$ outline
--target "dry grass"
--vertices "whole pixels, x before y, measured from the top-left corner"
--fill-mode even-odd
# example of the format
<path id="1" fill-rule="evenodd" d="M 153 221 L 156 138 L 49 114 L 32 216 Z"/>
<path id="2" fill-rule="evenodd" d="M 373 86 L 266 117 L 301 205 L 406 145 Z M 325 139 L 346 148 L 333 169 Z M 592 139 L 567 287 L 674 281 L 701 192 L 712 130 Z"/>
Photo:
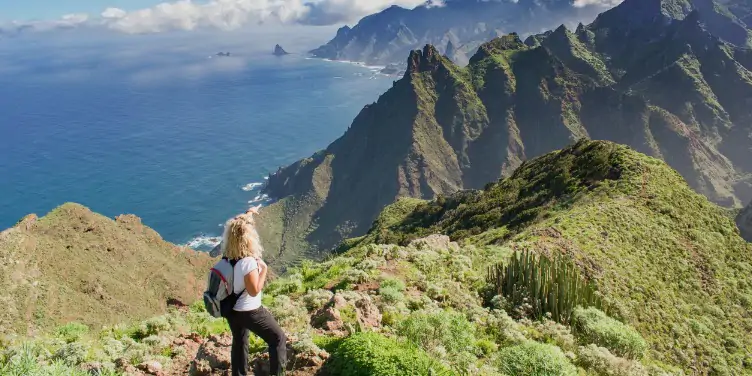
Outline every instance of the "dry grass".
<path id="1" fill-rule="evenodd" d="M 0 333 L 32 333 L 37 330 L 73 321 L 95 326 L 149 317 L 166 310 L 169 301 L 191 302 L 197 299 L 204 287 L 205 274 L 212 261 L 209 256 L 166 242 L 154 231 L 142 224 L 139 218 L 132 215 L 122 215 L 113 220 L 95 213 L 80 205 L 69 203 L 55 209 L 44 217 L 28 216 L 14 227 L 0 233 L 0 301 L 5 309 L 0 312 Z"/>

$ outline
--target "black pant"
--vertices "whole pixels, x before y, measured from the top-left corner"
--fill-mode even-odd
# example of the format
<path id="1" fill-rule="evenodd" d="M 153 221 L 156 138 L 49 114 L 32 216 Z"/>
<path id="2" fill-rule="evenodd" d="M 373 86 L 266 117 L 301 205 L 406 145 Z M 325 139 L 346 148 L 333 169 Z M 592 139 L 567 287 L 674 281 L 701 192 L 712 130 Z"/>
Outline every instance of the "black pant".
<path id="1" fill-rule="evenodd" d="M 287 339 L 282 329 L 268 310 L 264 306 L 252 311 L 233 311 L 228 320 L 232 332 L 233 340 L 231 354 L 232 376 L 245 376 L 248 372 L 249 333 L 252 332 L 264 340 L 269 345 L 270 365 L 270 375 L 283 375 L 286 361 L 286 343 Z"/>

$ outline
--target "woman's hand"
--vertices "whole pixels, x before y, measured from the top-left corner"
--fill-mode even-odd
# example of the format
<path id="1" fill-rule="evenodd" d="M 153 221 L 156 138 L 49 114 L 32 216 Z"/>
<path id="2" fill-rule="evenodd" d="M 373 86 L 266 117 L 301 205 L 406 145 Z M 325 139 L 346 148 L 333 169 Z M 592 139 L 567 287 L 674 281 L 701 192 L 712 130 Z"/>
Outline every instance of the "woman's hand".
<path id="1" fill-rule="evenodd" d="M 246 212 L 246 214 L 251 214 L 258 215 L 261 207 L 261 205 L 260 205 L 253 207 L 249 208 Z"/>
<path id="2" fill-rule="evenodd" d="M 268 269 L 268 265 L 260 258 L 256 258 L 256 261 L 260 270 L 260 271 L 264 271 Z"/>

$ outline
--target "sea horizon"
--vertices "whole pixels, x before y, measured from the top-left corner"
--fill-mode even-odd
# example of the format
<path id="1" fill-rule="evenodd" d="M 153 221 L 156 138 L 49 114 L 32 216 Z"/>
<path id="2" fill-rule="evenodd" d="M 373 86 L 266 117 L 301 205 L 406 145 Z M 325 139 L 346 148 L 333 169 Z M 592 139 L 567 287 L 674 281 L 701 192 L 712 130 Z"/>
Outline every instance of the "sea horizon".
<path id="1" fill-rule="evenodd" d="M 250 206 L 269 202 L 260 192 L 267 176 L 281 167 L 312 154 L 341 136 L 364 105 L 374 102 L 397 78 L 378 74 L 379 68 L 353 62 L 330 61 L 310 57 L 303 51 L 327 37 L 325 31 L 317 38 L 297 44 L 278 36 L 281 45 L 293 54 L 282 57 L 271 56 L 272 48 L 245 48 L 235 43 L 200 48 L 178 36 L 163 42 L 164 49 L 140 49 L 132 37 L 125 37 L 112 47 L 100 41 L 72 44 L 11 46 L 7 40 L 0 42 L 0 95 L 7 99 L 0 107 L 3 118 L 0 129 L 6 136 L 0 143 L 0 175 L 6 179 L 0 188 L 0 229 L 11 227 L 22 217 L 33 212 L 41 216 L 65 202 L 76 202 L 109 217 L 127 213 L 136 215 L 170 242 L 206 251 L 218 242 L 224 220 Z M 215 55 L 220 52 L 232 52 L 229 57 Z"/>

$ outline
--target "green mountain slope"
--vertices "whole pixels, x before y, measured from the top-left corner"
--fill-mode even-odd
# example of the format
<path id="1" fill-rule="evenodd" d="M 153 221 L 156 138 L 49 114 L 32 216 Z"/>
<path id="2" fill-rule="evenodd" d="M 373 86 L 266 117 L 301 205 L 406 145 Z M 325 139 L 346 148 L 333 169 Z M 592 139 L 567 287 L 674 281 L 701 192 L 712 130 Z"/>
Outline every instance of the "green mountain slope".
<path id="1" fill-rule="evenodd" d="M 382 208 L 399 197 L 429 198 L 464 188 L 478 188 L 512 172 L 523 161 L 563 147 L 580 137 L 618 142 L 665 161 L 682 174 L 693 188 L 723 206 L 739 206 L 752 198 L 752 187 L 747 175 L 752 169 L 752 131 L 749 106 L 752 100 L 752 75 L 748 50 L 726 43 L 709 31 L 706 11 L 681 6 L 682 1 L 628 0 L 598 17 L 594 23 L 571 31 L 564 27 L 522 41 L 515 33 L 483 44 L 465 69 L 454 64 L 430 46 L 410 54 L 406 75 L 375 103 L 366 107 L 345 134 L 322 152 L 271 175 L 267 192 L 283 200 L 268 210 L 267 248 L 273 249 L 284 262 L 298 259 L 302 250 L 325 251 L 345 237 L 362 235 Z"/>
<path id="2" fill-rule="evenodd" d="M 623 146 L 602 142 L 580 142 L 559 152 L 548 154 L 523 165 L 508 178 L 481 191 L 463 192 L 420 205 L 400 220 L 374 227 L 359 244 L 374 242 L 408 244 L 410 240 L 434 233 L 446 233 L 454 240 L 478 246 L 493 244 L 515 249 L 527 249 L 550 255 L 563 254 L 572 258 L 588 277 L 595 281 L 616 315 L 635 326 L 651 345 L 653 357 L 662 361 L 682 366 L 687 372 L 701 374 L 742 374 L 750 371 L 749 354 L 752 347 L 750 307 L 752 295 L 752 246 L 743 240 L 725 211 L 689 189 L 682 177 L 659 160 L 639 154 Z"/>
<path id="3" fill-rule="evenodd" d="M 95 325 L 113 324 L 129 320 L 149 317 L 166 310 L 169 300 L 190 303 L 203 291 L 206 272 L 212 260 L 205 254 L 165 242 L 156 232 L 143 225 L 137 216 L 122 215 L 113 220 L 97 214 L 77 204 L 65 204 L 40 218 L 30 214 L 15 226 L 0 233 L 0 301 L 3 307 L 0 317 L 0 334 L 29 333 L 72 321 Z"/>

